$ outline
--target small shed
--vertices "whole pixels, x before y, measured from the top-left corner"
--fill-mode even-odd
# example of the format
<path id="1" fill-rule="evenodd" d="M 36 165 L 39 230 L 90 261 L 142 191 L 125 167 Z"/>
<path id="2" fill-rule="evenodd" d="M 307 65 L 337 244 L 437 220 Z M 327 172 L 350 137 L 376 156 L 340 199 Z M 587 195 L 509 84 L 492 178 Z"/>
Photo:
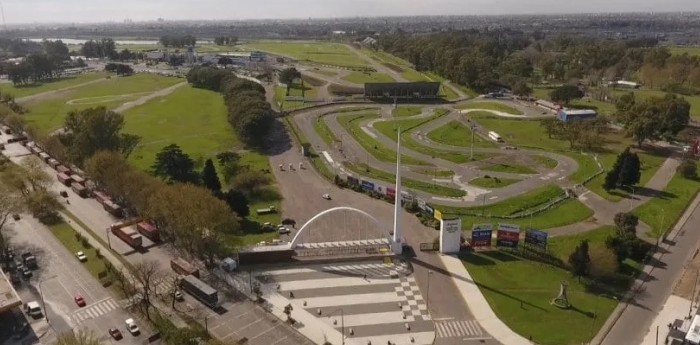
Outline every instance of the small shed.
<path id="1" fill-rule="evenodd" d="M 597 111 L 590 109 L 561 109 L 557 114 L 558 119 L 564 122 L 575 119 L 592 119 L 597 117 Z"/>

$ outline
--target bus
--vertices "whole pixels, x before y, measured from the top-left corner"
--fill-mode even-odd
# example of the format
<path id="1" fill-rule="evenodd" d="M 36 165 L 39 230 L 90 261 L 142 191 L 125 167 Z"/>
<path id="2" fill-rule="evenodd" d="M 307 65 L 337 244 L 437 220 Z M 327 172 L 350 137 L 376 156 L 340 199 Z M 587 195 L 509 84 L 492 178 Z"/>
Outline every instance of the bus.
<path id="1" fill-rule="evenodd" d="M 493 131 L 489 131 L 488 134 L 489 138 L 497 142 L 503 142 L 503 141 L 499 134 Z"/>
<path id="2" fill-rule="evenodd" d="M 219 307 L 218 292 L 210 286 L 202 281 L 196 277 L 192 275 L 188 275 L 183 277 L 181 281 L 181 285 L 182 289 L 206 305 L 213 309 L 217 308 Z"/>

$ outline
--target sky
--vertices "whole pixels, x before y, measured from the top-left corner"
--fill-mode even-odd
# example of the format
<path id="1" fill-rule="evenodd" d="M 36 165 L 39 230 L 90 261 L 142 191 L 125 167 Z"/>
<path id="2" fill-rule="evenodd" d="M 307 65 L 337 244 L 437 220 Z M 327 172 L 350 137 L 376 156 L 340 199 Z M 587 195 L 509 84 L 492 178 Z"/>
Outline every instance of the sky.
<path id="1" fill-rule="evenodd" d="M 8 24 L 19 23 L 76 23 L 132 20 L 137 21 L 147 21 L 163 18 L 167 20 L 226 20 L 250 19 L 318 18 L 368 16 L 445 15 L 547 14 L 558 13 L 700 11 L 700 0 L 586 0 L 582 1 L 562 0 L 259 0 L 253 1 L 231 0 L 25 0 L 0 0 L 4 10 L 5 19 Z"/>

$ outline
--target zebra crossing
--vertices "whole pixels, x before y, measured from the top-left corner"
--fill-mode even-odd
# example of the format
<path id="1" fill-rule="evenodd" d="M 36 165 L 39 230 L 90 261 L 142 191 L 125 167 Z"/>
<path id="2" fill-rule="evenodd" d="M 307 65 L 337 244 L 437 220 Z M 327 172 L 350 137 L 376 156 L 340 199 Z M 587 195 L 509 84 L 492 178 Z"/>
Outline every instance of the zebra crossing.
<path id="1" fill-rule="evenodd" d="M 435 321 L 436 338 L 442 338 L 463 337 L 470 336 L 482 336 L 483 333 L 481 328 L 476 320 L 452 320 L 448 321 Z"/>
<path id="2" fill-rule="evenodd" d="M 80 309 L 73 313 L 72 318 L 76 324 L 80 324 L 85 321 L 89 319 L 93 319 L 103 315 L 107 314 L 112 311 L 119 308 L 119 304 L 111 298 L 108 298 L 101 301 L 92 304 Z"/>
<path id="3" fill-rule="evenodd" d="M 341 272 L 358 275 L 366 275 L 372 277 L 389 277 L 398 278 L 399 273 L 404 274 L 409 274 L 410 270 L 407 263 L 402 261 L 395 264 L 391 263 L 371 263 L 357 264 L 335 265 L 331 265 L 322 267 L 321 270 L 327 272 Z"/>

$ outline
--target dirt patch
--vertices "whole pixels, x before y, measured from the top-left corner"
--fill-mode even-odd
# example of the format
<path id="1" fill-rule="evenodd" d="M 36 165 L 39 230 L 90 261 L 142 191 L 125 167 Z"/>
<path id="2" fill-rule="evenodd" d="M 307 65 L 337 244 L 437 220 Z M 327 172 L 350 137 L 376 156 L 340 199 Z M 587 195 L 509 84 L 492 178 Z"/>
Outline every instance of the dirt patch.
<path id="1" fill-rule="evenodd" d="M 64 99 L 68 97 L 75 92 L 73 89 L 52 91 L 31 96 L 26 98 L 27 100 L 22 102 L 22 105 L 26 107 L 30 107 L 39 103 L 59 99 Z"/>
<path id="2" fill-rule="evenodd" d="M 698 253 L 697 249 L 691 261 L 685 268 L 679 280 L 674 287 L 673 294 L 690 300 L 694 291 L 697 296 L 698 292 L 697 289 L 694 289 L 696 282 L 700 280 L 700 276 L 697 275 L 700 274 L 700 256 Z"/>

